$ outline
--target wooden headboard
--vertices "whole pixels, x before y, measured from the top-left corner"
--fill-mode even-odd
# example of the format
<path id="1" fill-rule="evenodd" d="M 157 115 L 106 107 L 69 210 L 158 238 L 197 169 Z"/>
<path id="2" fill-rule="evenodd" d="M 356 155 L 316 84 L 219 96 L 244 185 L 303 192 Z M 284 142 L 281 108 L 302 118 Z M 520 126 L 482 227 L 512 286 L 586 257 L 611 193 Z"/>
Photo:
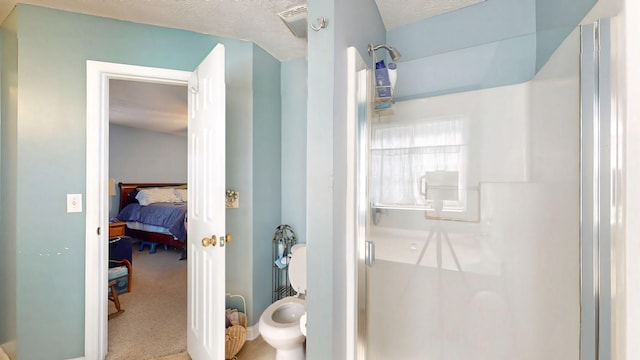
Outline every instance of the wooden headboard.
<path id="1" fill-rule="evenodd" d="M 120 183 L 118 184 L 120 191 L 119 211 L 123 209 L 127 204 L 134 202 L 133 198 L 129 196 L 129 194 L 139 188 L 152 187 L 160 187 L 183 186 L 187 184 L 183 183 Z"/>

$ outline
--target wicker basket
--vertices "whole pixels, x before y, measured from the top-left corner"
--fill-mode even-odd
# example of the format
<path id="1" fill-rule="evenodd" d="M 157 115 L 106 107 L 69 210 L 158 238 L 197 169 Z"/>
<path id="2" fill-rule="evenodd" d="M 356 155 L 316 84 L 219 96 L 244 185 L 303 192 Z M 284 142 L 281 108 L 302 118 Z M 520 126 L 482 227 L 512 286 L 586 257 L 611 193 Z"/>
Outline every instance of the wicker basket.
<path id="1" fill-rule="evenodd" d="M 238 312 L 239 325 L 233 325 L 227 328 L 225 332 L 225 359 L 236 359 L 236 356 L 241 349 L 244 344 L 246 340 L 246 334 L 247 318 L 245 314 L 241 312 Z"/>

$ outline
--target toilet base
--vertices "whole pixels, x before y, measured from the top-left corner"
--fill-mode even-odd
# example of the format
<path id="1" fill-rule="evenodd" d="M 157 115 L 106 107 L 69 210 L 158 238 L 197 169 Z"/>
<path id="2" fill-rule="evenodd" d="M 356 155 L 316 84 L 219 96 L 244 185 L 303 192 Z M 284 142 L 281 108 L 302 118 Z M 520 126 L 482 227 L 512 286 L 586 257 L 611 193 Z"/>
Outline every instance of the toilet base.
<path id="1" fill-rule="evenodd" d="M 305 360 L 305 352 L 304 343 L 301 343 L 300 345 L 290 349 L 276 349 L 276 360 Z"/>

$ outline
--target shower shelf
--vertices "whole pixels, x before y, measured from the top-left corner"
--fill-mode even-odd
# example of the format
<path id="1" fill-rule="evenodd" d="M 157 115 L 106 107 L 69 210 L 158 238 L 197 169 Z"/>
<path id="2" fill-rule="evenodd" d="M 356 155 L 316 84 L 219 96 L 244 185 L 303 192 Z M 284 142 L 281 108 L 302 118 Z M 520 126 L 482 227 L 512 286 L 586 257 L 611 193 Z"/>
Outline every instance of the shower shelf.
<path id="1" fill-rule="evenodd" d="M 377 113 L 382 114 L 387 114 L 389 115 L 393 113 L 393 106 L 396 102 L 393 98 L 393 86 L 389 85 L 375 85 L 374 93 L 373 98 L 373 108 Z M 385 89 L 381 92 L 385 93 L 387 92 L 391 94 L 391 96 L 386 96 L 382 97 L 378 96 L 378 89 Z M 386 89 L 390 90 L 385 91 Z M 375 78 L 374 81 L 375 84 Z"/>
<path id="2" fill-rule="evenodd" d="M 385 83 L 389 85 L 378 85 L 378 82 L 376 78 L 376 65 L 378 61 L 376 54 L 376 50 L 383 48 L 389 51 L 389 55 L 393 61 L 397 61 L 400 57 L 400 53 L 394 48 L 384 44 L 377 45 L 369 44 L 368 47 L 368 52 L 372 59 L 371 77 L 374 90 L 373 99 L 373 109 L 380 115 L 389 115 L 393 114 L 392 108 L 395 103 L 394 97 L 394 92 L 395 76 L 393 80 L 387 67 L 386 71 L 389 77 L 386 82 L 384 80 L 386 79 L 381 79 L 381 83 Z M 389 96 L 379 96 L 380 94 Z"/>
<path id="3" fill-rule="evenodd" d="M 376 100 L 393 100 L 393 94 L 394 90 L 393 86 L 389 85 L 376 85 L 375 87 L 376 89 L 376 97 L 375 95 Z M 377 94 L 379 94 L 379 89 L 388 89 L 388 92 L 392 95 L 390 96 L 378 96 Z"/>
<path id="4" fill-rule="evenodd" d="M 376 85 L 375 88 L 375 94 L 376 94 L 375 98 L 375 102 L 377 103 L 381 103 L 386 101 L 390 101 L 391 103 L 395 103 L 393 96 L 394 88 L 390 85 L 386 85 L 382 86 Z M 382 89 L 386 89 L 388 88 L 390 93 L 393 95 L 386 97 L 382 97 L 376 95 L 380 92 L 377 90 Z"/>
<path id="5" fill-rule="evenodd" d="M 381 86 L 376 85 L 374 90 L 373 101 L 373 111 L 379 116 L 389 116 L 394 114 L 393 107 L 395 103 L 393 96 L 393 87 L 389 85 Z M 392 93 L 392 96 L 384 97 L 378 97 L 378 89 L 382 88 L 386 89 L 388 88 L 391 90 L 387 92 Z M 375 78 L 374 81 L 375 84 Z"/>
<path id="6" fill-rule="evenodd" d="M 394 92 L 394 87 L 390 85 L 375 85 L 373 99 L 374 97 L 373 106 L 375 111 L 379 113 L 387 113 L 392 111 L 392 108 L 395 103 L 393 96 Z M 375 70 L 372 69 L 373 84 L 376 84 L 375 74 Z M 386 94 L 387 93 L 391 94 L 391 96 L 387 96 L 381 97 L 377 95 L 380 93 Z M 375 64 L 377 60 L 374 53 L 373 58 L 373 68 L 375 69 Z"/>

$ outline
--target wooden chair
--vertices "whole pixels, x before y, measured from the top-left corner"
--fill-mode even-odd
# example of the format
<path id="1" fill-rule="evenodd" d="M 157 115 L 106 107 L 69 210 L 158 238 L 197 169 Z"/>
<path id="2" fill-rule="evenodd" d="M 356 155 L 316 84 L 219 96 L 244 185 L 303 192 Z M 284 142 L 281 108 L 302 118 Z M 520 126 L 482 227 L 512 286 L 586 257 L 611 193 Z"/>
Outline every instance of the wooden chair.
<path id="1" fill-rule="evenodd" d="M 109 293 L 109 300 L 114 302 L 117 311 L 108 315 L 109 320 L 120 315 L 125 311 L 121 307 L 119 295 L 124 293 L 131 292 L 133 275 L 131 262 L 125 258 L 121 260 L 110 260 L 109 263 L 114 266 L 109 268 L 108 285 L 110 290 Z"/>

